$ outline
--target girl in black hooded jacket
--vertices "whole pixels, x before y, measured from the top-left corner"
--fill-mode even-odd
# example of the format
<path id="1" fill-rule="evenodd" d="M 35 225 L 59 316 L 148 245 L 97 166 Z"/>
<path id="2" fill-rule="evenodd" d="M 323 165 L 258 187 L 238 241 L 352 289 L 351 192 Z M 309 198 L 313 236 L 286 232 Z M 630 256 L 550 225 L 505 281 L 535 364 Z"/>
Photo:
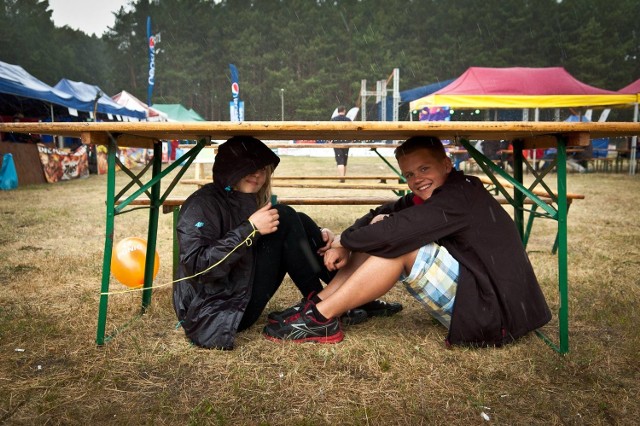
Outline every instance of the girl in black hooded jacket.
<path id="1" fill-rule="evenodd" d="M 331 276 L 324 266 L 320 256 L 330 243 L 333 235 L 327 230 L 322 230 L 307 216 L 287 206 L 270 204 L 270 176 L 280 160 L 266 145 L 253 137 L 237 136 L 220 145 L 213 168 L 214 182 L 204 186 L 188 197 L 181 210 L 177 227 L 180 252 L 179 280 L 173 286 L 173 298 L 175 311 L 188 338 L 196 345 L 208 348 L 232 349 L 236 333 L 253 325 L 261 315 L 268 301 L 275 293 L 287 272 L 304 297 L 322 289 L 320 277 L 328 283 Z"/>

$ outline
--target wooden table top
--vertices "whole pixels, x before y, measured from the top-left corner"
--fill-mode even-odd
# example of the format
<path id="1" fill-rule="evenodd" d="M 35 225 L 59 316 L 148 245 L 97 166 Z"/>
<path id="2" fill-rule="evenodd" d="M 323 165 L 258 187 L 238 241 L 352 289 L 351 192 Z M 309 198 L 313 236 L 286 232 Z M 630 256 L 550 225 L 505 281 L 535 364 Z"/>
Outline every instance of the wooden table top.
<path id="1" fill-rule="evenodd" d="M 191 122 L 187 123 L 167 122 L 103 122 L 29 123 L 25 122 L 11 123 L 0 123 L 0 132 L 32 133 L 78 137 L 85 143 L 107 145 L 111 136 L 115 138 L 119 146 L 149 148 L 158 140 L 187 139 L 225 140 L 235 135 L 251 135 L 262 140 L 350 140 L 359 141 L 396 140 L 401 141 L 415 135 L 430 135 L 449 140 L 464 138 L 472 140 L 523 140 L 526 148 L 550 147 L 556 145 L 555 135 L 565 135 L 572 146 L 587 146 L 590 138 L 640 135 L 640 123 L 626 122 L 460 122 L 388 122 L 276 121 L 248 122 Z"/>

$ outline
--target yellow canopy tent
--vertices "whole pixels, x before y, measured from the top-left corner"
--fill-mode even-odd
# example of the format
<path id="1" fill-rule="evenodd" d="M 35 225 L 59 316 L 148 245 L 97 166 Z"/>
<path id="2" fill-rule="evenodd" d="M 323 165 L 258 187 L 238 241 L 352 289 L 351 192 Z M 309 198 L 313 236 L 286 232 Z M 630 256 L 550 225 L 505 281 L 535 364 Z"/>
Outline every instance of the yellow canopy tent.
<path id="1" fill-rule="evenodd" d="M 455 108 L 504 108 L 508 109 L 529 108 L 547 108 L 632 106 L 637 100 L 636 94 L 626 94 L 597 88 L 581 82 L 573 77 L 563 67 L 537 68 L 496 68 L 470 67 L 465 73 L 444 88 L 432 94 L 410 102 L 410 110 L 419 110 L 425 107 L 444 106 Z"/>

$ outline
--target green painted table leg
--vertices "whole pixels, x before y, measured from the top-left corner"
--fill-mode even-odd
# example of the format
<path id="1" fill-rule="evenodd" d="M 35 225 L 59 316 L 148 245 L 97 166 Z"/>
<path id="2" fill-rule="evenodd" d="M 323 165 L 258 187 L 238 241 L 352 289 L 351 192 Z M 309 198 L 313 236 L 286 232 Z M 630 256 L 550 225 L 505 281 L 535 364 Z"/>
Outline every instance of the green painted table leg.
<path id="1" fill-rule="evenodd" d="M 567 203 L 567 173 L 566 162 L 567 158 L 566 151 L 566 138 L 558 137 L 557 159 L 558 159 L 557 167 L 558 219 L 558 274 L 559 296 L 559 352 L 562 354 L 568 353 L 569 349 L 568 322 L 568 255 L 567 214 L 568 210 Z"/>
<path id="2" fill-rule="evenodd" d="M 106 225 L 101 287 L 101 291 L 99 304 L 97 330 L 96 335 L 96 344 L 103 345 L 105 341 L 105 335 L 107 314 L 109 285 L 111 272 L 110 270 L 112 254 L 114 234 L 115 210 L 115 159 L 117 148 L 112 140 L 108 145 L 107 162 L 108 166 L 107 175 L 106 210 Z"/>
<path id="3" fill-rule="evenodd" d="M 178 279 L 179 251 L 179 246 L 177 234 L 177 228 L 178 220 L 180 209 L 178 206 L 175 206 L 172 211 L 173 219 L 173 279 L 176 280 Z"/>
<path id="4" fill-rule="evenodd" d="M 513 193 L 514 207 L 514 220 L 523 242 L 525 241 L 524 220 L 524 216 L 523 207 L 525 195 L 521 191 L 514 187 Z M 523 180 L 523 146 L 522 141 L 514 140 L 513 143 L 513 177 L 518 183 L 522 184 Z"/>
<path id="5" fill-rule="evenodd" d="M 142 296 L 142 312 L 145 312 L 151 302 L 153 279 L 153 274 L 157 241 L 157 234 L 160 206 L 159 207 L 161 181 L 159 179 L 151 188 L 151 207 L 149 213 L 149 222 L 147 242 L 147 249 L 145 267 L 145 275 Z M 157 141 L 154 145 L 154 153 L 152 169 L 152 179 L 160 175 L 162 171 L 162 143 Z"/>

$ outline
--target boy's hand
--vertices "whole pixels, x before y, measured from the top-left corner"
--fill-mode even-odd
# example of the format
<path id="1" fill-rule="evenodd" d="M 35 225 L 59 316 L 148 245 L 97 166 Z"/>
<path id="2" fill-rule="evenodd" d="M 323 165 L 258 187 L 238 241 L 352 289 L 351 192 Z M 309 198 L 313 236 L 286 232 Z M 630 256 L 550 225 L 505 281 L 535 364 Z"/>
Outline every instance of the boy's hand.
<path id="1" fill-rule="evenodd" d="M 373 224 L 383 220 L 389 216 L 388 214 L 381 214 L 376 216 L 371 220 L 370 224 Z"/>
<path id="2" fill-rule="evenodd" d="M 329 271 L 337 270 L 345 266 L 349 258 L 350 251 L 343 247 L 338 248 L 334 247 L 326 251 L 324 255 L 324 263 L 326 267 Z"/>

